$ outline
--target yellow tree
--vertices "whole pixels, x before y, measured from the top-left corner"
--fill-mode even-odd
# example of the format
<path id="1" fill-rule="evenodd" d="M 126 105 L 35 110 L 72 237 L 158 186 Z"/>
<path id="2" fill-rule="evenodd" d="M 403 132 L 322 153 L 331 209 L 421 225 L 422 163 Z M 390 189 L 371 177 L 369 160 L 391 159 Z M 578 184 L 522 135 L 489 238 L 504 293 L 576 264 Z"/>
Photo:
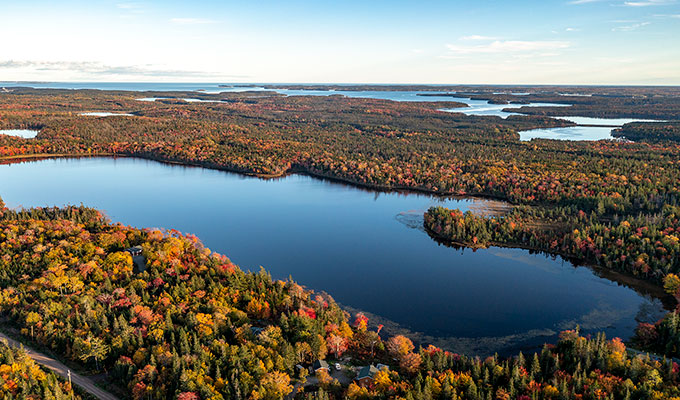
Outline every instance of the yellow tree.
<path id="1" fill-rule="evenodd" d="M 387 349 L 392 356 L 396 359 L 401 360 L 403 357 L 414 349 L 414 346 L 411 340 L 402 335 L 398 335 L 390 338 L 387 342 Z"/>
<path id="2" fill-rule="evenodd" d="M 274 371 L 266 374 L 261 381 L 260 387 L 257 393 L 257 398 L 263 400 L 275 400 L 284 398 L 292 391 L 293 387 L 290 383 L 290 377 L 286 374 L 278 371 Z"/>
<path id="3" fill-rule="evenodd" d="M 29 312 L 25 318 L 26 324 L 30 326 L 31 330 L 31 337 L 34 338 L 34 326 L 38 325 L 41 321 L 41 318 L 39 314 L 34 312 Z"/>

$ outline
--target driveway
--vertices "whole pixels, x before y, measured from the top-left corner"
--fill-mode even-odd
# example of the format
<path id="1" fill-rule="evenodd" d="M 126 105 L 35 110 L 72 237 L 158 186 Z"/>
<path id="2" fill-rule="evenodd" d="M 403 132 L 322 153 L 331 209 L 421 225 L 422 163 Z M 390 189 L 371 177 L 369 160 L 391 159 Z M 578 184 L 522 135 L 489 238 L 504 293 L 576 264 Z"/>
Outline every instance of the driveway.
<path id="1" fill-rule="evenodd" d="M 0 334 L 0 339 L 4 339 L 10 347 L 17 348 L 23 347 L 28 355 L 37 363 L 45 367 L 60 376 L 68 380 L 68 374 L 69 368 L 60 362 L 23 345 L 1 333 Z M 97 398 L 103 400 L 118 400 L 118 398 L 96 386 L 96 384 L 91 379 L 73 372 L 71 372 L 71 379 L 73 384 L 79 387 L 84 391 Z"/>

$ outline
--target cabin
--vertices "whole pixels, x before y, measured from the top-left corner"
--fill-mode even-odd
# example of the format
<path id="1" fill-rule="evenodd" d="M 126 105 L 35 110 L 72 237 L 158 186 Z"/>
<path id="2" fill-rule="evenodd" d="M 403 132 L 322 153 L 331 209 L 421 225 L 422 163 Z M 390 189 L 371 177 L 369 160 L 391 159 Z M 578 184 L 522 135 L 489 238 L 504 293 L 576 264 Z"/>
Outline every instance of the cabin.
<path id="1" fill-rule="evenodd" d="M 124 250 L 131 255 L 134 263 L 134 273 L 140 273 L 146 271 L 146 260 L 142 253 L 144 252 L 141 246 L 135 246 Z"/>
<path id="2" fill-rule="evenodd" d="M 373 383 L 374 375 L 380 370 L 376 366 L 372 365 L 362 367 L 359 371 L 356 378 L 354 379 L 356 383 L 360 386 L 364 387 L 368 386 Z"/>
<path id="3" fill-rule="evenodd" d="M 251 327 L 250 329 L 253 334 L 257 337 L 259 338 L 262 334 L 264 332 L 264 328 L 260 327 Z"/>
<path id="4" fill-rule="evenodd" d="M 324 370 L 328 373 L 330 373 L 330 367 L 328 363 L 326 361 L 322 360 L 317 360 L 313 363 L 312 367 L 312 371 L 316 373 L 320 371 L 320 370 Z"/>
<path id="5" fill-rule="evenodd" d="M 143 250 L 141 246 L 136 246 L 126 249 L 127 252 L 131 254 L 131 256 L 135 257 L 136 256 L 141 256 Z"/>

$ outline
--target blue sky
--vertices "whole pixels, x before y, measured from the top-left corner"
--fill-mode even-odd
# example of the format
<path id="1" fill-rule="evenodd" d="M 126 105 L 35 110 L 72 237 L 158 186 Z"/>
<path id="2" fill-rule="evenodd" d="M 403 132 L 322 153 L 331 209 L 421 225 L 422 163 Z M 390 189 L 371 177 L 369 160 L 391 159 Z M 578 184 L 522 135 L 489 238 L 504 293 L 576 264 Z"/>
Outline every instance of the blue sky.
<path id="1" fill-rule="evenodd" d="M 98 1 L 25 1 L 0 0 L 0 80 L 107 81 L 414 83 L 561 84 L 680 84 L 680 0 L 450 1 L 321 1 Z"/>

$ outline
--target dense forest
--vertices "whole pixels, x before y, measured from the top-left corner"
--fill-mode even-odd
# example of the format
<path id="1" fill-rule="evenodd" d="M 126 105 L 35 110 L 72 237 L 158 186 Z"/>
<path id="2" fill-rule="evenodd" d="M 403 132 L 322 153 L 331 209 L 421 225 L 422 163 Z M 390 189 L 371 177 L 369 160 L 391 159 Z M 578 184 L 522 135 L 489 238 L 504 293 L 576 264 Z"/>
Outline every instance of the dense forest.
<path id="1" fill-rule="evenodd" d="M 24 350 L 13 349 L 0 341 L 0 397 L 4 399 L 67 400 L 80 400 L 81 396 L 75 393 L 68 383 L 61 380 L 53 373 L 47 372 L 38 365 L 28 356 Z"/>
<path id="2" fill-rule="evenodd" d="M 350 318 L 326 295 L 315 294 L 290 281 L 274 281 L 266 272 L 244 273 L 224 256 L 210 252 L 197 238 L 172 231 L 140 230 L 108 222 L 98 211 L 82 207 L 4 210 L 0 220 L 0 311 L 7 326 L 16 328 L 24 338 L 95 371 L 105 371 L 111 382 L 118 385 L 126 397 L 137 399 L 280 399 L 292 394 L 301 399 L 488 399 L 620 398 L 625 399 L 670 398 L 680 396 L 680 371 L 677 363 L 629 353 L 622 341 L 580 337 L 578 330 L 563 332 L 557 345 L 547 345 L 540 353 L 503 359 L 494 356 L 483 360 L 455 354 L 431 346 L 417 348 L 404 336 L 384 338 L 368 327 L 366 318 L 360 314 Z M 44 375 L 28 360 L 11 352 L 2 354 L 0 377 L 13 396 L 48 398 Z M 342 360 L 346 367 L 383 363 L 366 382 L 341 382 L 322 369 L 309 377 L 306 367 L 317 359 Z M 141 245 L 146 270 L 140 272 L 126 248 Z M 48 388 L 57 399 L 66 392 L 61 384 Z"/>
<path id="3" fill-rule="evenodd" d="M 535 108 L 506 119 L 438 111 L 464 106 L 455 102 L 399 102 L 341 97 L 281 96 L 273 92 L 209 93 L 15 89 L 0 95 L 0 129 L 40 129 L 34 140 L 0 134 L 0 162 L 34 157 L 120 155 L 225 169 L 268 178 L 299 172 L 377 189 L 422 191 L 440 195 L 472 195 L 506 200 L 515 206 L 505 215 L 484 217 L 438 208 L 428 210 L 424 223 L 434 237 L 472 247 L 495 245 L 518 246 L 561 255 L 647 279 L 678 297 L 680 265 L 680 153 L 676 122 L 628 124 L 616 133 L 629 140 L 582 142 L 544 140 L 520 141 L 518 131 L 574 124 L 548 115 L 577 115 L 677 119 L 680 113 L 679 97 L 674 88 L 567 88 L 527 88 L 528 94 L 499 93 L 496 88 L 466 88 L 468 96 L 516 107 L 527 101 L 567 103 L 572 107 Z M 435 349 L 416 349 L 403 337 L 386 340 L 366 327 L 364 318 L 350 318 L 327 296 L 310 293 L 291 281 L 273 281 L 266 272 L 244 273 L 223 256 L 210 253 L 196 238 L 173 232 L 134 229 L 110 223 L 98 212 L 87 208 L 4 210 L 0 222 L 0 313 L 23 337 L 96 371 L 103 371 L 133 398 L 280 398 L 306 377 L 296 365 L 307 366 L 317 359 L 338 358 L 345 352 L 357 363 L 381 362 L 393 366 L 367 389 L 319 376 L 316 396 L 363 398 L 567 398 L 646 398 L 677 396 L 677 365 L 628 355 L 620 342 L 566 333 L 558 345 L 548 347 L 533 361 L 465 358 Z M 680 350 L 677 312 L 656 323 L 639 326 L 634 346 L 676 358 Z M 140 272 L 125 249 L 141 245 L 148 268 Z M 93 111 L 126 112 L 134 115 L 101 117 L 80 114 Z M 144 97 L 163 97 L 155 101 L 139 101 Z M 463 91 L 455 87 L 438 90 Z"/>

